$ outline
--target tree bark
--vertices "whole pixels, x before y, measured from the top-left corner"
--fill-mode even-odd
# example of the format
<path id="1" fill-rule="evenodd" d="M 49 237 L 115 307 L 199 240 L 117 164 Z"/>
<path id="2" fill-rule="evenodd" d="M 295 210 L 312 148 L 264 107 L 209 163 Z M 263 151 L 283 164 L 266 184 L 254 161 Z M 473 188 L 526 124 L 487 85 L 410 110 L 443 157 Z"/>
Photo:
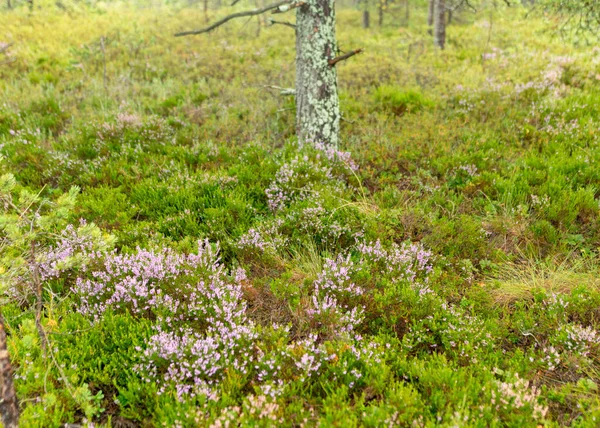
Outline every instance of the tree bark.
<path id="1" fill-rule="evenodd" d="M 11 0 L 6 0 L 7 9 L 10 9 L 8 10 L 12 9 L 12 5 Z"/>
<path id="2" fill-rule="evenodd" d="M 338 147 L 340 115 L 337 87 L 337 73 L 335 65 L 330 65 L 329 61 L 336 57 L 337 53 L 334 0 L 306 0 L 303 5 L 297 8 L 296 19 L 296 123 L 299 144 L 320 143 L 334 147 Z"/>
<path id="3" fill-rule="evenodd" d="M 444 49 L 446 40 L 446 13 L 445 0 L 435 0 L 434 21 L 434 44 L 438 49 Z"/>
<path id="4" fill-rule="evenodd" d="M 5 428 L 18 428 L 19 412 L 18 403 L 15 391 L 13 379 L 13 373 L 7 346 L 7 339 L 5 329 L 5 320 L 0 312 L 0 413 L 2 417 L 2 421 Z"/>
<path id="5" fill-rule="evenodd" d="M 362 20 L 362 24 L 363 28 L 369 28 L 370 26 L 370 15 L 368 10 L 364 10 L 363 13 Z"/>
<path id="6" fill-rule="evenodd" d="M 433 34 L 433 28 L 432 30 L 433 24 L 433 16 L 435 8 L 435 0 L 429 0 L 429 10 L 427 13 L 427 25 L 429 28 L 428 32 L 430 33 L 428 34 Z"/>
<path id="7" fill-rule="evenodd" d="M 381 27 L 383 25 L 384 17 L 384 9 L 386 1 L 387 0 L 379 0 L 378 7 L 378 25 Z"/>

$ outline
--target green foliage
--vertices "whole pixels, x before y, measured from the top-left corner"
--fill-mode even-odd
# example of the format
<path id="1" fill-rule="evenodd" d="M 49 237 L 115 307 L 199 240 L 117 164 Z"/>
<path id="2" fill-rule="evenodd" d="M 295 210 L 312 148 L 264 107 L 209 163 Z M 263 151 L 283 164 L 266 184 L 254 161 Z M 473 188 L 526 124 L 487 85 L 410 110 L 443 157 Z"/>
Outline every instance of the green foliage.
<path id="1" fill-rule="evenodd" d="M 377 109 L 399 116 L 405 113 L 413 113 L 425 108 L 434 106 L 433 102 L 425 97 L 420 91 L 414 90 L 406 90 L 402 88 L 388 85 L 384 85 L 375 89 L 373 97 Z"/>

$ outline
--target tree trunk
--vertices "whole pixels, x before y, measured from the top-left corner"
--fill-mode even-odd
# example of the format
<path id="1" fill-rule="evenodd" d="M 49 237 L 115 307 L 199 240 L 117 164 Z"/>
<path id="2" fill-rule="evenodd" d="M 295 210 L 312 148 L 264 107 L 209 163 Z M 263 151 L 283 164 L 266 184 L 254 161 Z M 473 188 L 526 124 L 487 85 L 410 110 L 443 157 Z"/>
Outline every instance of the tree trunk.
<path id="1" fill-rule="evenodd" d="M 7 9 L 10 9 L 8 10 L 12 9 L 12 7 L 11 0 L 6 0 Z"/>
<path id="2" fill-rule="evenodd" d="M 410 15 L 410 11 L 409 4 L 410 6 L 409 0 L 405 0 L 405 19 L 408 26 L 408 23 Z"/>
<path id="3" fill-rule="evenodd" d="M 363 28 L 369 28 L 370 26 L 370 15 L 368 10 L 364 10 L 363 13 L 362 20 L 362 24 Z"/>
<path id="4" fill-rule="evenodd" d="M 204 0 L 203 4 L 203 8 L 205 20 L 205 22 L 209 23 L 208 10 L 208 0 Z"/>
<path id="5" fill-rule="evenodd" d="M 447 20 L 446 25 L 450 25 L 452 21 L 453 16 L 453 12 L 452 9 L 448 9 L 447 18 Z"/>
<path id="6" fill-rule="evenodd" d="M 433 33 L 432 29 L 434 21 L 435 0 L 429 0 L 428 14 L 427 23 L 429 28 L 428 32 L 431 36 Z"/>
<path id="7" fill-rule="evenodd" d="M 5 323 L 2 314 L 0 314 L 0 413 L 2 417 L 2 421 L 5 428 L 18 428 L 19 412 L 18 403 L 15 391 L 13 379 L 13 373 L 7 346 L 7 339 L 5 329 Z"/>
<path id="8" fill-rule="evenodd" d="M 434 21 L 434 45 L 439 48 L 444 50 L 446 39 L 446 13 L 445 0 L 435 0 Z"/>
<path id="9" fill-rule="evenodd" d="M 384 15 L 385 0 L 379 0 L 378 7 L 378 25 L 381 26 L 383 25 Z"/>
<path id="10" fill-rule="evenodd" d="M 337 55 L 334 0 L 306 0 L 303 5 L 297 8 L 296 17 L 296 123 L 299 144 L 313 143 L 322 143 L 328 146 L 338 147 L 340 114 L 337 87 L 337 74 L 336 67 L 329 64 Z"/>

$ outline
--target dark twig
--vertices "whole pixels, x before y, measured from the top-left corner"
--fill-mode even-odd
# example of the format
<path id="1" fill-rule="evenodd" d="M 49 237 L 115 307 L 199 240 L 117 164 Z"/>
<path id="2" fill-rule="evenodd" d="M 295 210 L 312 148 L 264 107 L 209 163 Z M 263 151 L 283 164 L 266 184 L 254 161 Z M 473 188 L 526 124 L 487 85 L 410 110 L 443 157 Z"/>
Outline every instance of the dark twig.
<path id="1" fill-rule="evenodd" d="M 328 61 L 329 66 L 334 67 L 338 62 L 343 61 L 353 56 L 362 52 L 362 47 L 361 49 L 357 49 L 353 51 L 351 51 L 343 55 L 334 58 Z"/>
<path id="2" fill-rule="evenodd" d="M 296 25 L 286 21 L 278 21 L 271 18 L 269 18 L 268 21 L 270 25 L 283 25 L 291 28 L 294 29 L 296 28 Z"/>
<path id="3" fill-rule="evenodd" d="M 260 9 L 256 9 L 252 10 L 235 13 L 227 16 L 207 27 L 197 30 L 181 32 L 175 34 L 175 37 L 178 37 L 190 35 L 195 35 L 204 33 L 209 32 L 224 24 L 233 19 L 243 17 L 249 17 L 262 14 L 269 11 L 280 8 L 283 6 L 290 6 L 284 10 L 288 10 L 293 6 L 291 0 L 284 0 L 264 7 Z"/>

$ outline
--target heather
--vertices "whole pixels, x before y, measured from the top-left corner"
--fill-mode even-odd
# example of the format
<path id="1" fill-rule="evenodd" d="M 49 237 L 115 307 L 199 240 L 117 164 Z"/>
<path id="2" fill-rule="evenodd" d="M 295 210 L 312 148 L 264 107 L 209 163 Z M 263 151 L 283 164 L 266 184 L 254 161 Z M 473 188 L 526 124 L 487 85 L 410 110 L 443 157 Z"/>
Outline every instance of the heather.
<path id="1" fill-rule="evenodd" d="M 448 28 L 447 49 L 436 52 L 426 31 L 426 2 L 415 1 L 407 22 L 402 4 L 391 3 L 382 27 L 360 28 L 360 10 L 344 3 L 338 12 L 338 40 L 343 49 L 362 47 L 364 52 L 338 65 L 342 119 L 339 149 L 317 143 L 300 147 L 294 136 L 294 104 L 280 89 L 294 86 L 293 43 L 287 43 L 291 28 L 249 19 L 195 38 L 173 38 L 171 34 L 205 20 L 201 6 L 175 3 L 150 5 L 68 3 L 0 11 L 0 48 L 15 43 L 0 54 L 0 296 L 23 426 L 421 426 L 548 426 L 597 426 L 600 415 L 600 359 L 598 253 L 600 235 L 599 198 L 600 49 L 556 34 L 557 20 L 518 7 L 478 3 L 478 11 L 462 10 Z M 211 5 L 210 18 L 223 14 Z"/>

